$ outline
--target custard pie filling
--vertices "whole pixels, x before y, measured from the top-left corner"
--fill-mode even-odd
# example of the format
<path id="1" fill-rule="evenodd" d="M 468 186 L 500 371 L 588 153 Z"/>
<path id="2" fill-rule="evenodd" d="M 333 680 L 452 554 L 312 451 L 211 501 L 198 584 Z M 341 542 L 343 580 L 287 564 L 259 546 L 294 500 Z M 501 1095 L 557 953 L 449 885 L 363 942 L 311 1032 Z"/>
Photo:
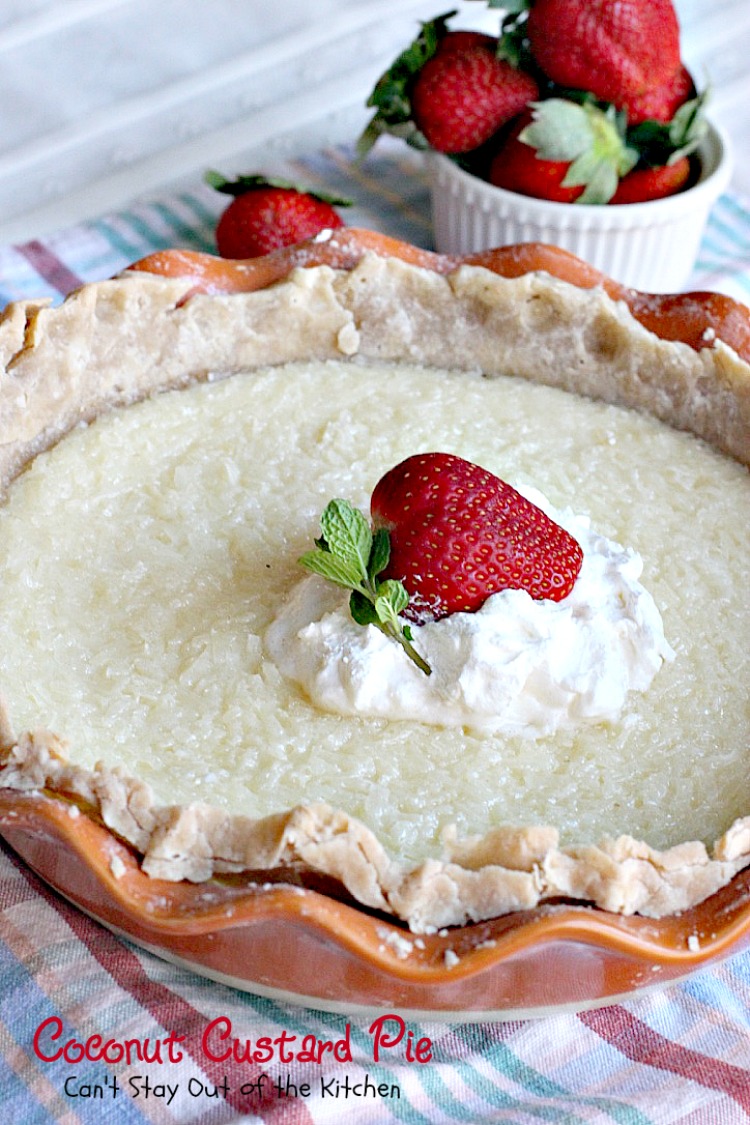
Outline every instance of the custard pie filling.
<path id="1" fill-rule="evenodd" d="M 748 810 L 747 639 L 750 617 L 743 570 L 750 546 L 750 485 L 746 469 L 698 439 L 644 414 L 517 378 L 343 357 L 241 371 L 101 414 L 34 458 L 11 485 L 0 513 L 0 694 L 14 731 L 51 731 L 8 748 L 4 783 L 29 788 L 44 785 L 92 798 L 122 774 L 148 787 L 147 809 L 130 836 L 138 848 L 157 840 L 156 873 L 181 877 L 187 822 L 182 810 L 212 809 L 197 830 L 204 851 L 217 817 L 236 828 L 301 808 L 322 819 L 320 849 L 353 832 L 381 888 L 364 892 L 339 861 L 323 863 L 365 902 L 402 915 L 418 929 L 514 908 L 565 891 L 597 900 L 588 881 L 553 873 L 607 840 L 593 870 L 628 862 L 645 870 L 684 861 L 712 867 L 702 894 L 732 875 L 732 848 L 709 850 Z M 432 696 L 398 649 L 373 630 L 349 625 L 339 592 L 304 574 L 297 561 L 319 532 L 319 514 L 331 496 L 343 496 L 366 511 L 373 486 L 385 470 L 416 451 L 446 449 L 487 468 L 554 513 L 585 548 L 580 587 L 564 603 L 543 605 L 514 590 L 495 595 L 479 614 L 457 616 L 434 645 Z M 449 877 L 457 885 L 502 867 L 520 882 L 483 905 L 472 888 L 459 908 L 413 908 L 409 881 Z M 296 821 L 274 853 L 275 861 L 317 865 Z M 238 844 L 187 877 L 258 865 Z M 481 848 L 531 825 L 526 859 Z M 610 909 L 640 909 L 642 900 L 620 891 L 599 898 Z M 500 679 L 479 682 L 494 661 L 504 667 Z M 482 619 L 494 619 L 490 642 Z"/>

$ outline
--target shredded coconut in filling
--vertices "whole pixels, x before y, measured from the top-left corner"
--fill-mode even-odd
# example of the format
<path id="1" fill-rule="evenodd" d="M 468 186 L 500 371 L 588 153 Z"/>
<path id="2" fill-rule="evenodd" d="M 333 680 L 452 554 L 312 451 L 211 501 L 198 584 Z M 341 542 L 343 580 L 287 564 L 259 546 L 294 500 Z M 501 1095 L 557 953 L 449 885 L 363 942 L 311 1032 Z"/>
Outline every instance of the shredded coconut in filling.
<path id="1" fill-rule="evenodd" d="M 563 842 L 595 841 L 624 831 L 659 848 L 690 839 L 715 840 L 747 807 L 747 596 L 741 575 L 748 544 L 748 472 L 698 441 L 639 414 L 509 378 L 490 379 L 410 366 L 332 363 L 281 366 L 154 398 L 80 428 L 36 460 L 13 484 L 0 514 L 0 687 L 15 731 L 45 727 L 64 738 L 76 763 L 89 769 L 100 760 L 152 785 L 157 802 L 186 805 L 197 800 L 251 818 L 321 800 L 363 821 L 398 860 L 413 863 L 442 853 L 443 832 L 452 824 L 460 838 L 485 833 L 500 825 L 558 825 Z M 628 690 L 615 721 L 584 722 L 534 737 L 323 710 L 268 657 L 264 638 L 304 574 L 297 561 L 318 533 L 320 512 L 333 495 L 365 508 L 376 480 L 401 458 L 440 444 L 524 489 L 533 484 L 559 511 L 570 503 L 607 540 L 625 545 L 644 560 L 643 583 L 657 605 L 676 659 L 664 662 L 647 690 Z M 626 551 L 621 570 L 637 582 L 638 561 Z M 590 562 L 608 569 L 609 559 L 589 550 Z"/>

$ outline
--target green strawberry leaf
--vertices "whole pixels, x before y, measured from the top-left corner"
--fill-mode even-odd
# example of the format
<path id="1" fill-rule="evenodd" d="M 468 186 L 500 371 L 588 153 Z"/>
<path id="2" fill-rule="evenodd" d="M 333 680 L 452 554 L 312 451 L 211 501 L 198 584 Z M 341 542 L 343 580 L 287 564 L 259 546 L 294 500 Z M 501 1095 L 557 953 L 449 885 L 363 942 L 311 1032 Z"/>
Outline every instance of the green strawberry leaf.
<path id="1" fill-rule="evenodd" d="M 696 98 L 686 102 L 678 108 L 669 125 L 669 139 L 675 149 L 684 153 L 687 147 L 692 152 L 705 136 L 707 131 L 708 125 L 705 115 L 705 108 L 710 94 L 710 90 L 706 90 Z"/>
<path id="2" fill-rule="evenodd" d="M 611 106 L 604 109 L 589 101 L 579 102 L 561 98 L 550 98 L 544 101 L 532 103 L 533 121 L 519 134 L 519 139 L 535 148 L 540 159 L 570 164 L 562 184 L 567 187 L 583 185 L 584 191 L 575 202 L 585 204 L 605 204 L 614 196 L 620 178 L 635 166 L 639 155 L 635 147 L 627 143 L 625 137 L 625 117 Z"/>
<path id="3" fill-rule="evenodd" d="M 539 157 L 546 160 L 562 162 L 570 162 L 582 155 L 593 143 L 592 127 L 583 106 L 561 99 L 550 99 L 549 101 L 532 103 L 533 121 L 521 133 L 519 139 L 535 148 Z"/>
<path id="4" fill-rule="evenodd" d="M 502 5 L 507 12 L 501 23 L 496 55 L 518 69 L 522 69 L 533 74 L 539 71 L 532 54 L 526 31 L 527 18 L 530 5 L 524 0 L 519 0 L 515 4 L 510 0 L 503 0 Z"/>
<path id="5" fill-rule="evenodd" d="M 693 153 L 706 135 L 708 125 L 705 115 L 705 107 L 710 96 L 710 90 L 705 90 L 697 97 L 680 106 L 671 121 L 666 123 L 648 120 L 631 127 L 627 134 L 628 143 L 639 152 L 639 165 L 645 167 L 657 167 L 674 162 Z"/>
<path id="6" fill-rule="evenodd" d="M 304 187 L 280 177 L 268 176 L 261 174 L 240 174 L 233 180 L 229 180 L 221 173 L 212 169 L 205 172 L 204 177 L 204 182 L 221 193 L 236 197 L 262 187 L 273 187 L 285 190 L 293 190 L 334 206 L 353 206 L 353 200 L 320 190 Z"/>
<path id="7" fill-rule="evenodd" d="M 483 0 L 489 9 L 501 10 L 505 13 L 501 21 L 496 53 L 498 57 L 508 62 L 514 67 L 523 69 L 531 73 L 537 72 L 538 68 L 531 53 L 526 31 L 526 23 L 532 0 Z"/>
<path id="8" fill-rule="evenodd" d="M 575 202 L 583 203 L 604 203 L 613 197 L 618 185 L 619 177 L 614 167 L 606 160 L 599 159 L 594 153 L 589 152 L 584 154 L 572 163 L 562 183 L 564 187 L 584 186 L 584 191 Z"/>

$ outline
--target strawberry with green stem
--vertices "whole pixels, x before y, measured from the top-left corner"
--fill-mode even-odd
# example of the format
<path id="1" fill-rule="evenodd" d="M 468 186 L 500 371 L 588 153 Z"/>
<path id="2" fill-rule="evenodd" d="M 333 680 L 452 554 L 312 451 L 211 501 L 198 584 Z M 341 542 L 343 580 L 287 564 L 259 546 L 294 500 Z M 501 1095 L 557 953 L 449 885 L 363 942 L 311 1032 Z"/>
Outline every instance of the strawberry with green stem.
<path id="1" fill-rule="evenodd" d="M 448 30 L 447 22 L 456 12 L 450 12 L 423 24 L 419 35 L 379 79 L 368 101 L 377 111 L 359 140 L 358 153 L 364 156 L 382 133 L 389 133 L 401 137 L 414 147 L 452 154 L 470 152 L 480 147 L 540 93 L 534 77 L 497 55 L 498 39 L 477 32 Z"/>
<path id="2" fill-rule="evenodd" d="M 495 186 L 543 199 L 566 203 L 606 203 L 616 191 L 619 179 L 632 169 L 638 161 L 638 152 L 626 143 L 624 118 L 610 106 L 605 110 L 592 103 L 580 104 L 560 98 L 533 103 L 529 112 L 522 116 L 494 157 L 490 170 L 490 180 Z"/>
<path id="3" fill-rule="evenodd" d="M 324 192 L 303 189 L 285 179 L 257 174 L 243 174 L 230 181 L 214 170 L 205 173 L 205 181 L 216 190 L 232 197 L 232 201 L 219 218 L 216 230 L 217 248 L 221 257 L 235 259 L 255 257 L 315 236 L 325 229 L 336 229 L 345 224 L 335 208 L 350 206 L 352 201 Z"/>
<path id="4" fill-rule="evenodd" d="M 643 202 L 672 194 L 688 184 L 690 173 L 689 158 L 705 135 L 706 125 L 702 112 L 706 94 L 682 105 L 669 123 L 650 121 L 628 128 L 626 115 L 611 105 L 604 106 L 585 96 L 578 99 L 550 98 L 533 104 L 527 114 L 523 115 L 496 151 L 488 177 L 495 186 L 542 199 L 565 203 L 594 204 Z"/>

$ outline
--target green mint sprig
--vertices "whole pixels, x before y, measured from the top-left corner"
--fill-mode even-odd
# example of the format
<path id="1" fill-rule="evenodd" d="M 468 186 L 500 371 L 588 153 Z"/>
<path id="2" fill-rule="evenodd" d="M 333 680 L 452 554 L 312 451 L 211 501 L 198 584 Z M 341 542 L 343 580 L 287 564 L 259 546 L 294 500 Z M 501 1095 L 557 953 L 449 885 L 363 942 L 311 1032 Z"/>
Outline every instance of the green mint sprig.
<path id="1" fill-rule="evenodd" d="M 414 663 L 427 675 L 431 674 L 430 666 L 413 647 L 411 629 L 399 617 L 409 603 L 409 596 L 401 581 L 377 578 L 387 566 L 390 555 L 390 540 L 388 531 L 382 527 L 373 533 L 364 515 L 346 500 L 333 499 L 326 507 L 321 516 L 321 537 L 315 540 L 316 549 L 303 555 L 298 561 L 305 568 L 342 587 L 351 591 L 349 606 L 352 617 L 360 626 L 373 625 L 399 644 Z"/>

